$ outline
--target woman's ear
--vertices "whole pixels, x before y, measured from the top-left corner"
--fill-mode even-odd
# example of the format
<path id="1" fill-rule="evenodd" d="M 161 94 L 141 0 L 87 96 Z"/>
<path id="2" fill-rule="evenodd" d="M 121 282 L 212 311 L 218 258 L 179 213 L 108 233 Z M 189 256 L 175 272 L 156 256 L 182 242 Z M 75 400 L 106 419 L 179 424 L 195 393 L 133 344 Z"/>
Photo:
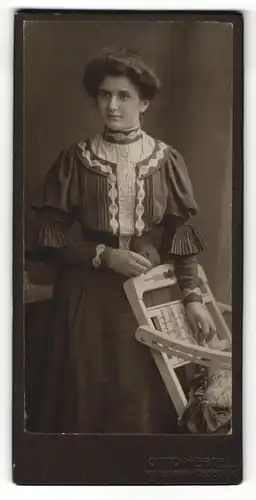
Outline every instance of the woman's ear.
<path id="1" fill-rule="evenodd" d="M 140 113 L 143 113 L 141 114 L 145 113 L 145 112 L 147 109 L 149 105 L 149 101 L 147 100 L 141 100 L 140 103 Z"/>

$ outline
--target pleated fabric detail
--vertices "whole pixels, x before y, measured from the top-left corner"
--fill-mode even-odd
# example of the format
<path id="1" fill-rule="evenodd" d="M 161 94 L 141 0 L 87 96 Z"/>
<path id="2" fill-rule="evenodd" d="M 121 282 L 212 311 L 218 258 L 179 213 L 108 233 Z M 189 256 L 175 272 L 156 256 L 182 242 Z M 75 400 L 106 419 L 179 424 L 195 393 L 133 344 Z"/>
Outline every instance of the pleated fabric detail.
<path id="1" fill-rule="evenodd" d="M 200 253 L 206 248 L 206 244 L 203 238 L 197 230 L 191 225 L 186 224 L 177 229 L 173 239 L 171 248 L 169 252 L 174 255 L 178 255 L 182 256 L 189 255 L 195 255 Z"/>

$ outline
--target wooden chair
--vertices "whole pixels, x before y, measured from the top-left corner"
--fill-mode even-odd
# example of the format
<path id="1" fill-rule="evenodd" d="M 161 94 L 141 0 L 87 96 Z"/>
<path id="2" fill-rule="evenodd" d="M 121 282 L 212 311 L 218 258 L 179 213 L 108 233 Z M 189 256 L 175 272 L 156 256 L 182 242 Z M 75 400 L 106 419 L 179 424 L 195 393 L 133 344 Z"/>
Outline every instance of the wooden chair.
<path id="1" fill-rule="evenodd" d="M 203 301 L 216 326 L 217 333 L 214 339 L 205 346 L 200 345 L 196 342 L 189 325 L 182 300 L 176 300 L 152 306 L 146 306 L 144 298 L 146 293 L 177 285 L 174 268 L 171 264 L 164 264 L 157 267 L 145 274 L 125 282 L 124 289 L 139 325 L 135 334 L 137 340 L 151 348 L 151 352 L 177 412 L 180 418 L 187 404 L 187 399 L 177 374 L 177 368 L 190 363 L 200 364 L 209 367 L 209 370 L 224 369 L 231 369 L 231 333 L 221 313 L 217 303 L 210 289 L 206 276 L 202 267 L 198 264 L 198 272 Z"/>

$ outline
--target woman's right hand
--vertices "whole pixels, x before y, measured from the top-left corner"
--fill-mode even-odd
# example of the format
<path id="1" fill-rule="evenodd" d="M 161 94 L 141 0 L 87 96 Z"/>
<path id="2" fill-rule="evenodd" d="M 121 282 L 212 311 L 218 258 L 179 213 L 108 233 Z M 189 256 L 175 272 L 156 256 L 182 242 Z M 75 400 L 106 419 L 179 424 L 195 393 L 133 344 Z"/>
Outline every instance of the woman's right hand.
<path id="1" fill-rule="evenodd" d="M 115 249 L 106 247 L 102 255 L 102 259 L 105 264 L 110 268 L 117 273 L 122 274 L 129 277 L 135 277 L 140 275 L 148 271 L 152 268 L 151 262 L 143 256 L 131 251 L 122 249 Z"/>

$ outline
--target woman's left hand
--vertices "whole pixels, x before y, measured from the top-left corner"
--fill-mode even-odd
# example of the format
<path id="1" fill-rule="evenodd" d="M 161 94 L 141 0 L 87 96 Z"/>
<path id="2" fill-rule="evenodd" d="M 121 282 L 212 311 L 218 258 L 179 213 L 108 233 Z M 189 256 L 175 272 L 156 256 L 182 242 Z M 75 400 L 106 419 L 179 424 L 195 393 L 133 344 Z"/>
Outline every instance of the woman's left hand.
<path id="1" fill-rule="evenodd" d="M 186 305 L 186 313 L 193 332 L 198 343 L 200 344 L 204 344 L 207 342 L 211 341 L 216 333 L 216 328 L 213 321 L 204 304 L 199 302 L 191 302 Z"/>

